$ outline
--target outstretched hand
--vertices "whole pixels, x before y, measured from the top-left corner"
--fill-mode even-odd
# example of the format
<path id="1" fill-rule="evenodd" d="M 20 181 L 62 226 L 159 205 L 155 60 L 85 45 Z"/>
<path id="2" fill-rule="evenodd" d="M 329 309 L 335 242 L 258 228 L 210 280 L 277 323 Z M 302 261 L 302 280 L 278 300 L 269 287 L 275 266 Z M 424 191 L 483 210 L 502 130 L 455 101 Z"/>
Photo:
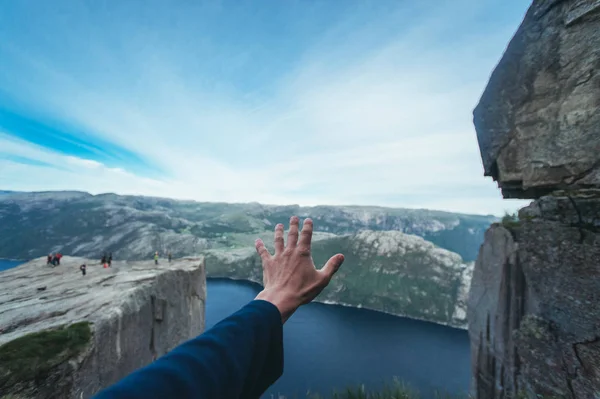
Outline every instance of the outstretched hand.
<path id="1" fill-rule="evenodd" d="M 343 262 L 345 257 L 341 254 L 333 255 L 320 270 L 316 270 L 311 254 L 311 244 L 313 228 L 313 223 L 311 219 L 305 219 L 300 234 L 298 217 L 294 216 L 290 220 L 290 226 L 286 245 L 284 245 L 284 225 L 278 224 L 275 228 L 274 244 L 275 248 L 275 254 L 271 255 L 260 238 L 255 241 L 256 249 L 262 260 L 264 289 L 257 295 L 256 299 L 263 300 L 273 303 L 280 311 L 284 324 L 299 306 L 309 303 L 327 286 Z"/>

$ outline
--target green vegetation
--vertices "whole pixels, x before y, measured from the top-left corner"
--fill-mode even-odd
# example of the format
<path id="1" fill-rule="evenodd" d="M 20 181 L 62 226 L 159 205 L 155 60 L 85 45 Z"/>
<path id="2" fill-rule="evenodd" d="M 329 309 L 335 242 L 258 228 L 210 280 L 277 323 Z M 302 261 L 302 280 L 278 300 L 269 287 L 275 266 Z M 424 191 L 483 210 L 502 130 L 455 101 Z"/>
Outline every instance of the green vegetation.
<path id="1" fill-rule="evenodd" d="M 509 214 L 510 213 L 506 213 L 503 217 L 501 222 L 504 227 L 510 230 L 510 229 L 514 229 L 519 227 L 520 225 L 520 221 L 518 216 L 517 213 Z"/>
<path id="2" fill-rule="evenodd" d="M 362 230 L 385 231 L 394 230 L 421 236 L 441 247 L 457 253 L 466 261 L 475 260 L 485 231 L 497 218 L 417 209 L 404 209 L 362 206 L 321 206 L 311 207 L 262 205 L 255 203 L 239 204 L 209 203 L 107 194 L 93 196 L 82 193 L 64 196 L 64 193 L 16 193 L 2 195 L 0 199 L 0 212 L 3 216 L 3 222 L 0 226 L 0 258 L 30 258 L 47 255 L 51 251 L 60 249 L 64 254 L 99 257 L 105 250 L 118 254 L 118 259 L 138 259 L 155 250 L 156 243 L 167 244 L 177 257 L 198 254 L 198 249 L 192 236 L 208 240 L 210 248 L 239 248 L 247 244 L 252 247 L 255 236 L 272 236 L 273 227 L 278 223 L 288 224 L 291 215 L 314 218 L 316 231 L 339 235 L 352 234 Z M 110 245 L 104 248 L 105 243 L 110 237 Z M 141 249 L 131 249 L 146 245 Z"/>
<path id="3" fill-rule="evenodd" d="M 455 308 L 461 276 L 457 270 L 459 266 L 447 267 L 429 248 L 409 247 L 399 252 L 390 252 L 388 256 L 377 255 L 377 246 L 361 243 L 358 239 L 346 236 L 315 242 L 312 247 L 312 254 L 316 265 L 323 265 L 333 253 L 344 253 L 345 261 L 337 276 L 319 297 L 322 300 L 329 300 L 355 306 L 359 305 L 371 309 L 444 323 L 452 323 L 452 318 Z"/>
<path id="4" fill-rule="evenodd" d="M 43 379 L 51 369 L 80 354 L 89 342 L 92 335 L 90 324 L 86 321 L 65 326 L 54 329 L 46 330 L 26 335 L 0 346 L 0 391 L 4 387 L 11 386 L 19 382 Z"/>
<path id="5" fill-rule="evenodd" d="M 333 392 L 330 396 L 325 396 L 315 393 L 307 393 L 306 398 L 309 399 L 419 399 L 422 397 L 419 392 L 398 379 L 394 379 L 391 383 L 385 384 L 380 390 L 368 390 L 363 386 L 353 388 L 349 388 L 342 392 Z M 467 394 L 459 395 L 453 395 L 437 392 L 433 395 L 435 399 L 467 399 L 471 397 Z"/>
<path id="6" fill-rule="evenodd" d="M 343 392 L 334 392 L 328 396 L 308 392 L 305 399 L 421 399 L 422 395 L 416 390 L 398 379 L 394 379 L 391 384 L 385 384 L 381 390 L 366 390 L 364 386 L 349 388 Z M 434 392 L 434 399 L 470 399 L 474 397 L 466 393 L 462 394 L 451 394 L 440 392 Z M 552 396 L 544 396 L 539 394 L 531 396 L 522 391 L 513 396 L 507 396 L 507 399 L 513 398 L 516 399 L 528 399 L 533 397 L 537 399 L 559 399 L 558 397 Z M 297 395 L 294 399 L 299 399 Z"/>

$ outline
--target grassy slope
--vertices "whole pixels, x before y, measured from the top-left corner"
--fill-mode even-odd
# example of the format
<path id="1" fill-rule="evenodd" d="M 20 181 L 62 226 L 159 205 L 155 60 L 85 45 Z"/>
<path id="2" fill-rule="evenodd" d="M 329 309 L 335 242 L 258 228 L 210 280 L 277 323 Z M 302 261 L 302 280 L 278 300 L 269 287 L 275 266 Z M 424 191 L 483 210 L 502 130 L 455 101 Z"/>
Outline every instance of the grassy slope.
<path id="1" fill-rule="evenodd" d="M 26 335 L 0 346 L 0 392 L 18 382 L 42 380 L 53 368 L 80 354 L 90 341 L 92 335 L 89 323 L 85 322 L 80 322 L 68 326 L 64 326 L 54 329 L 37 332 Z"/>

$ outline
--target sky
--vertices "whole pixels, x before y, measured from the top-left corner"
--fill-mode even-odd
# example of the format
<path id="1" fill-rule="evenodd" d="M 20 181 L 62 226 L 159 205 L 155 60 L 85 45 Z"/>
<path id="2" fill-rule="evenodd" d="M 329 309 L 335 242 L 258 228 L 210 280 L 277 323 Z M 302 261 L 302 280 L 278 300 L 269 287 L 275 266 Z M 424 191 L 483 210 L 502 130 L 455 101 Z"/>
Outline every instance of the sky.
<path id="1" fill-rule="evenodd" d="M 81 190 L 95 194 L 108 192 L 210 201 L 313 205 L 370 205 L 436 209 L 467 213 L 500 215 L 528 204 L 519 200 L 503 200 L 493 179 L 484 176 L 471 114 L 493 70 L 522 19 L 530 2 L 519 0 L 254 0 L 174 1 L 160 0 L 0 0 L 0 190 L 36 191 L 53 190 Z"/>

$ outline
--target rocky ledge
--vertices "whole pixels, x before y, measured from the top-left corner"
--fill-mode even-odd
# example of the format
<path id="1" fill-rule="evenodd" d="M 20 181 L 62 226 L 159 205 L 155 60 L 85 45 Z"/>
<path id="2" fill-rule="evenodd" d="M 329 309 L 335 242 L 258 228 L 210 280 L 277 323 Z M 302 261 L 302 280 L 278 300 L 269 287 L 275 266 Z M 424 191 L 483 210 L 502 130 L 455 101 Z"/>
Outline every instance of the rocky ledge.
<path id="1" fill-rule="evenodd" d="M 112 268 L 105 268 L 97 262 L 75 257 L 64 257 L 58 267 L 46 266 L 46 259 L 37 259 L 16 268 L 0 273 L 0 359 L 0 392 L 15 397 L 40 398 L 77 398 L 88 397 L 134 370 L 149 363 L 183 341 L 201 333 L 204 327 L 204 305 L 206 294 L 204 258 L 187 258 L 157 265 L 152 262 L 113 262 Z M 82 275 L 79 266 L 84 263 L 88 266 L 86 275 Z"/>

